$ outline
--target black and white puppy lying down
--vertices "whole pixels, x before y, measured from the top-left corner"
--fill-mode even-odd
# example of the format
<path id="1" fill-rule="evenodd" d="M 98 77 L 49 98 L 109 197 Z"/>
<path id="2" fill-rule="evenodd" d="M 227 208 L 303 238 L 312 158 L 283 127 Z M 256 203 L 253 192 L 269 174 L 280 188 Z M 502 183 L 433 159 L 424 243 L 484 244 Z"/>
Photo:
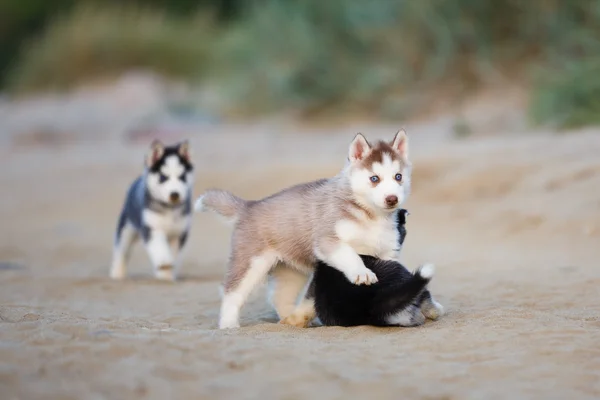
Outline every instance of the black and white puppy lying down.
<path id="1" fill-rule="evenodd" d="M 343 273 L 321 261 L 317 265 L 308 295 L 314 297 L 317 316 L 322 324 L 333 326 L 357 326 L 362 325 L 385 326 L 415 326 L 422 325 L 426 318 L 436 320 L 444 314 L 443 306 L 436 302 L 428 290 L 427 285 L 433 276 L 435 267 L 431 264 L 425 264 L 412 273 L 398 262 L 382 260 L 371 256 L 361 255 L 364 265 L 374 272 L 378 278 L 378 282 L 371 285 L 355 285 L 346 278 Z M 401 247 L 406 237 L 406 209 L 401 209 L 398 213 L 399 243 Z"/>

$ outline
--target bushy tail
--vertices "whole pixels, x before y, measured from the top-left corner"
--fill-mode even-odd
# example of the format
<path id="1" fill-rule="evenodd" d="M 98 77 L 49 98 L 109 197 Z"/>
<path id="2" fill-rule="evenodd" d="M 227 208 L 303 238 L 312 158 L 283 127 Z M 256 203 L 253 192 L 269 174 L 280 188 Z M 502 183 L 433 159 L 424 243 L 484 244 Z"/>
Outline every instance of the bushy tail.
<path id="1" fill-rule="evenodd" d="M 215 189 L 210 189 L 196 199 L 194 206 L 195 211 L 211 211 L 216 213 L 231 220 L 237 220 L 240 214 L 247 206 L 248 202 L 242 198 L 238 197 L 227 191 Z"/>
<path id="2" fill-rule="evenodd" d="M 394 314 L 404 309 L 416 300 L 425 288 L 432 278 L 435 272 L 435 268 L 433 264 L 424 264 L 417 270 L 409 280 L 394 286 L 385 288 L 378 293 L 375 300 L 378 308 L 381 312 L 388 314 Z"/>

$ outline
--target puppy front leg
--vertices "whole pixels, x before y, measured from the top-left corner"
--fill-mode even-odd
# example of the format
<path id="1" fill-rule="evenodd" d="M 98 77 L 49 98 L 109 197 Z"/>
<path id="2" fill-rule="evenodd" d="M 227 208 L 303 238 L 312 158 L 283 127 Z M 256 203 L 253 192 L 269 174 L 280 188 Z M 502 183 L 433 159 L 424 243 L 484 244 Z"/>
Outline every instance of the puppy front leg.
<path id="1" fill-rule="evenodd" d="M 157 279 L 172 281 L 175 279 L 174 268 L 174 260 L 167 236 L 164 232 L 157 230 L 151 230 L 150 228 L 145 236 L 145 247 L 148 253 L 151 262 L 154 268 L 154 274 Z"/>
<path id="2" fill-rule="evenodd" d="M 183 261 L 183 255 L 184 247 L 187 241 L 188 235 L 188 231 L 184 231 L 181 235 L 172 237 L 170 239 L 170 247 L 172 252 L 173 262 L 173 275 L 175 279 L 178 275 Z"/>
<path id="3" fill-rule="evenodd" d="M 362 260 L 355 250 L 348 244 L 342 242 L 332 243 L 324 240 L 315 250 L 315 255 L 326 263 L 342 272 L 349 281 L 357 285 L 367 284 L 368 285 L 378 282 L 376 275 L 370 270 L 366 268 Z"/>

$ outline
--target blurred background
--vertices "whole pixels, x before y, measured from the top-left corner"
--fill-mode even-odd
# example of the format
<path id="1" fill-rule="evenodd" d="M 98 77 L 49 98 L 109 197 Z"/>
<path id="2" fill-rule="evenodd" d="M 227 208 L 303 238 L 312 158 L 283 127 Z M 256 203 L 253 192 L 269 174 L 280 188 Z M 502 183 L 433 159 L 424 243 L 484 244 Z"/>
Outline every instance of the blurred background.
<path id="1" fill-rule="evenodd" d="M 599 314 L 600 258 L 600 115 L 600 0 L 0 0 L 0 279 L 0 396 L 4 399 L 202 398 L 268 399 L 357 398 L 473 399 L 486 398 L 600 398 Z M 135 246 L 126 281 L 113 282 L 108 277 L 116 221 L 128 186 L 142 171 L 145 153 L 154 137 L 169 143 L 189 138 L 196 170 L 194 196 L 209 187 L 221 187 L 249 199 L 258 199 L 290 185 L 337 174 L 347 157 L 348 145 L 358 131 L 371 140 L 392 138 L 401 125 L 408 131 L 413 166 L 412 193 L 405 206 L 410 212 L 402 259 L 411 270 L 423 262 L 436 263 L 436 275 L 429 288 L 448 311 L 447 317 L 418 329 L 332 328 L 297 330 L 279 324 L 261 289 L 243 310 L 241 331 L 217 331 L 220 298 L 218 288 L 226 269 L 231 228 L 210 214 L 195 214 L 180 281 L 172 285 L 155 283 L 143 245 Z"/>
<path id="2" fill-rule="evenodd" d="M 360 117 L 397 121 L 443 111 L 455 111 L 458 134 L 470 131 L 460 107 L 476 93 L 493 88 L 518 88 L 528 124 L 548 124 L 561 129 L 598 123 L 600 103 L 596 100 L 600 85 L 596 72 L 600 63 L 600 2 L 592 0 L 498 0 L 451 0 L 447 1 L 359 0 L 304 1 L 258 0 L 3 0 L 0 4 L 0 86 L 6 100 L 43 93 L 74 90 L 81 85 L 109 84 L 133 71 L 148 73 L 188 91 L 167 105 L 181 112 L 198 114 L 211 119 L 256 116 L 285 111 L 302 118 Z"/>

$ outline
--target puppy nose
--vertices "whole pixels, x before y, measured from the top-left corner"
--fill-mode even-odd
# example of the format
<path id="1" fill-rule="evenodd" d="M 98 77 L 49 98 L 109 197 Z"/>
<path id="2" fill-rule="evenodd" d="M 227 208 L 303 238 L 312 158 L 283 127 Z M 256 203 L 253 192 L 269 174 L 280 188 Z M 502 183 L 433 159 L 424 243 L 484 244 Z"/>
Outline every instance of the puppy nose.
<path id="1" fill-rule="evenodd" d="M 172 192 L 169 197 L 172 202 L 176 202 L 179 201 L 180 195 L 179 197 L 179 193 L 175 192 Z"/>
<path id="2" fill-rule="evenodd" d="M 390 195 L 385 198 L 385 202 L 387 206 L 392 207 L 398 204 L 398 197 L 395 195 Z"/>

